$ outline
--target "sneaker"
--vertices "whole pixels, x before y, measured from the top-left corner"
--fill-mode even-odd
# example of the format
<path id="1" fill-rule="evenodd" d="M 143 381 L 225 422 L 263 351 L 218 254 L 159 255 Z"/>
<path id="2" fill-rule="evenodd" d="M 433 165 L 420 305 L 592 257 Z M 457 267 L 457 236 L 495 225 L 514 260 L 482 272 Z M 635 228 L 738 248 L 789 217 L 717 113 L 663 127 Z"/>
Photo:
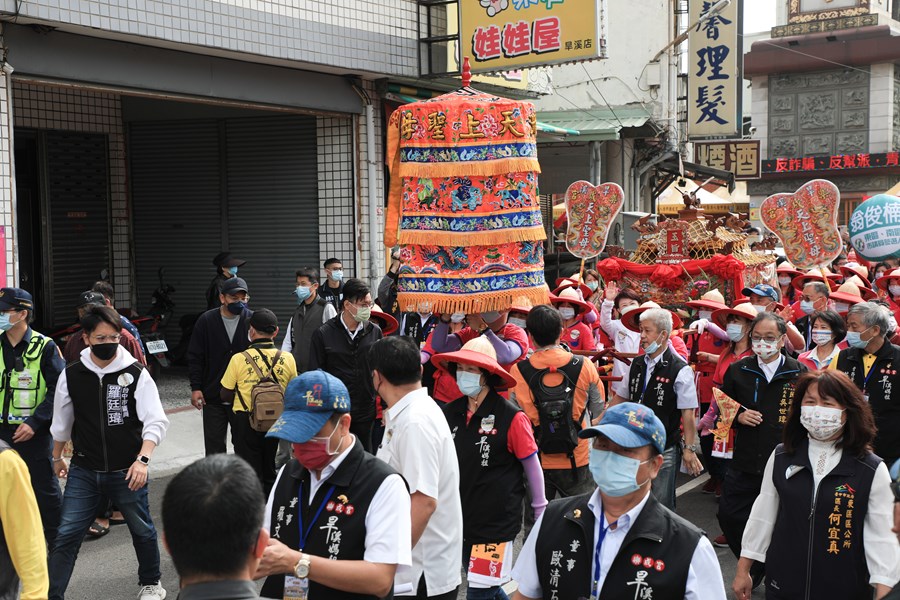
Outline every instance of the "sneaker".
<path id="1" fill-rule="evenodd" d="M 138 596 L 138 600 L 163 600 L 166 598 L 167 592 L 158 581 L 156 584 L 142 586 Z"/>
<path id="2" fill-rule="evenodd" d="M 703 494 L 714 494 L 717 488 L 717 481 L 711 478 L 704 485 L 701 490 Z"/>
<path id="3" fill-rule="evenodd" d="M 729 547 L 727 540 L 724 534 L 722 534 L 715 538 L 711 543 L 716 547 L 725 548 Z"/>

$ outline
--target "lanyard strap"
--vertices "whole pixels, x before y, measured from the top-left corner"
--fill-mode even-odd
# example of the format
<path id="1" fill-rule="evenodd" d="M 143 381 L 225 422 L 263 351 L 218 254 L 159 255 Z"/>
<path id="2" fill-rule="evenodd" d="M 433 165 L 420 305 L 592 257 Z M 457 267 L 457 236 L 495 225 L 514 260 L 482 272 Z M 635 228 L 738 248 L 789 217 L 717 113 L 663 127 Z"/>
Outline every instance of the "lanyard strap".
<path id="1" fill-rule="evenodd" d="M 654 364 L 652 369 L 650 368 L 649 361 L 644 370 L 645 382 L 643 388 L 641 396 L 640 403 L 643 404 L 645 394 L 648 387 L 653 374 L 658 366 L 658 363 Z"/>
<path id="2" fill-rule="evenodd" d="M 322 502 L 305 531 L 303 525 L 303 515 L 305 507 L 301 506 L 297 512 L 297 519 L 299 530 L 299 549 L 302 553 L 309 535 L 315 523 L 335 490 L 335 486 L 333 484 L 325 496 Z M 299 492 L 299 499 L 302 504 L 303 501 L 302 491 L 303 487 L 303 483 L 301 480 Z"/>
<path id="3" fill-rule="evenodd" d="M 601 525 L 599 532 L 595 548 L 594 559 L 594 575 L 592 583 L 592 588 L 591 599 L 595 600 L 599 598 L 600 564 L 600 557 L 602 544 L 610 527 L 618 522 L 609 523 L 604 529 Z"/>
<path id="4" fill-rule="evenodd" d="M 862 388 L 863 393 L 867 395 L 867 390 L 866 390 L 868 382 L 872 374 L 874 373 L 876 364 L 878 359 L 876 356 L 865 377 L 864 382 Z M 863 357 L 863 366 L 865 366 L 864 361 Z"/>

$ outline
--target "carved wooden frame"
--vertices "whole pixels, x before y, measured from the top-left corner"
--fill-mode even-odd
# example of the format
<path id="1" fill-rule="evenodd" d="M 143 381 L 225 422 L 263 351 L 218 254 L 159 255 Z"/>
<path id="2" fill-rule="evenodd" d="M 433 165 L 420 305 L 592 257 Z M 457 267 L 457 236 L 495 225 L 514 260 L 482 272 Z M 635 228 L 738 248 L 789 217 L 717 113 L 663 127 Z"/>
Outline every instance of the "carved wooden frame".
<path id="1" fill-rule="evenodd" d="M 870 0 L 857 0 L 857 6 L 855 7 L 832 10 L 823 10 L 808 12 L 801 12 L 800 4 L 801 0 L 790 0 L 788 10 L 788 24 L 800 23 L 868 14 L 870 5 Z"/>

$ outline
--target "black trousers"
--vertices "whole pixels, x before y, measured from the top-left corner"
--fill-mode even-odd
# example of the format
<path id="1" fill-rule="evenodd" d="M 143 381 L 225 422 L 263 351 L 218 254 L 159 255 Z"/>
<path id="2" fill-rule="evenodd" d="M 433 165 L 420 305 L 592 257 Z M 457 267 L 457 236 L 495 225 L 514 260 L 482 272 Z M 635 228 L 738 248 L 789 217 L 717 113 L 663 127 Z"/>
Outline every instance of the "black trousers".
<path id="1" fill-rule="evenodd" d="M 372 442 L 374 421 L 357 422 L 351 419 L 350 432 L 355 435 L 362 445 L 365 451 L 374 454 Z"/>
<path id="2" fill-rule="evenodd" d="M 12 438 L 19 425 L 0 425 L 0 438 L 18 452 L 28 468 L 41 517 L 48 549 L 52 549 L 57 533 L 60 521 L 61 511 L 61 494 L 58 480 L 53 470 L 51 461 L 53 441 L 48 431 L 37 433 L 27 442 L 13 443 Z"/>
<path id="3" fill-rule="evenodd" d="M 207 400 L 202 412 L 204 443 L 206 456 L 218 453 L 227 453 L 226 442 L 228 427 L 232 417 L 232 405 L 222 403 L 220 398 L 213 401 Z M 232 428 L 232 436 L 234 439 L 234 432 Z"/>
<path id="4" fill-rule="evenodd" d="M 745 527 L 750 515 L 753 504 L 761 490 L 763 476 L 743 472 L 729 468 L 726 473 L 723 485 L 722 495 L 719 501 L 718 520 L 729 546 L 735 557 L 740 557 L 742 539 Z M 756 582 L 764 571 L 764 563 L 755 562 L 750 574 Z"/>
<path id="5" fill-rule="evenodd" d="M 249 412 L 238 411 L 233 413 L 232 422 L 232 438 L 235 454 L 247 461 L 257 474 L 267 496 L 274 483 L 276 474 L 275 469 L 275 460 L 278 448 L 278 438 L 266 438 L 266 433 L 257 431 L 250 427 Z"/>

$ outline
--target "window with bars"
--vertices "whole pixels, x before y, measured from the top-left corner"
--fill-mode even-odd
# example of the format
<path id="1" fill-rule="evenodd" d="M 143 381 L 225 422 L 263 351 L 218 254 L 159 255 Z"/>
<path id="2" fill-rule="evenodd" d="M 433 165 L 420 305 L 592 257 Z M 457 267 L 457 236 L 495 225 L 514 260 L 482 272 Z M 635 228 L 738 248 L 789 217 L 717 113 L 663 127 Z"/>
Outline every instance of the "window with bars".
<path id="1" fill-rule="evenodd" d="M 459 0 L 418 0 L 419 52 L 419 71 L 422 76 L 434 77 L 460 74 L 459 45 Z"/>

